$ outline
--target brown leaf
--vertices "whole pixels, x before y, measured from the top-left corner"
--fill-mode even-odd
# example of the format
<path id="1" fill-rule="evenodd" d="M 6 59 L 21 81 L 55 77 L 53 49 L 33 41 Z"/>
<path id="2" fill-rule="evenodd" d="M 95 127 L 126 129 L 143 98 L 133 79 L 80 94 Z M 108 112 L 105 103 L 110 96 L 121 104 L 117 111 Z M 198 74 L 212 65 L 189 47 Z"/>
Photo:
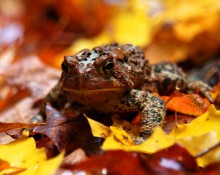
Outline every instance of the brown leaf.
<path id="1" fill-rule="evenodd" d="M 2 67 L 0 66 L 0 76 L 5 77 L 2 79 L 0 79 L 0 115 L 1 121 L 6 121 L 12 123 L 16 122 L 25 123 L 29 123 L 31 118 L 38 114 L 38 108 L 32 108 L 35 101 L 45 97 L 49 91 L 57 82 L 60 76 L 60 72 L 45 65 L 36 57 L 32 56 L 33 57 L 27 57 L 24 59 L 14 63 L 9 66 Z"/>
<path id="2" fill-rule="evenodd" d="M 27 89 L 21 89 L 14 87 L 8 87 L 9 93 L 7 95 L 6 99 L 2 100 L 0 100 L 0 112 L 1 112 L 15 104 L 26 97 L 27 97 L 31 94 L 30 93 Z"/>
<path id="3" fill-rule="evenodd" d="M 168 113 L 166 117 L 166 122 L 164 128 L 163 128 L 166 133 L 170 133 L 173 128 L 177 123 L 180 124 L 188 124 L 193 120 L 196 118 L 193 116 L 181 114 L 177 113 L 179 114 Z"/>
<path id="4" fill-rule="evenodd" d="M 50 138 L 46 137 L 40 138 L 38 141 L 37 136 L 38 135 L 32 135 L 36 138 L 35 142 L 36 140 L 36 147 L 39 148 L 43 148 L 45 151 L 47 156 L 47 160 L 48 159 L 52 158 L 58 155 L 59 153 L 58 149 L 57 148 L 51 140 Z"/>
<path id="5" fill-rule="evenodd" d="M 25 123 L 4 123 L 0 122 L 0 132 L 4 132 L 10 130 L 20 128 L 31 128 L 42 125 L 42 123 L 31 124 Z"/>
<path id="6" fill-rule="evenodd" d="M 47 135 L 57 147 L 58 147 L 59 151 L 65 149 L 67 154 L 78 148 L 81 148 L 88 153 L 95 152 L 96 152 L 98 148 L 97 146 L 101 143 L 95 143 L 96 141 L 91 132 L 91 129 L 89 124 L 86 118 L 82 115 L 76 118 L 70 118 L 64 115 L 58 111 L 48 104 L 46 106 L 46 113 L 47 117 L 46 124 L 43 126 L 39 126 L 34 129 L 34 132 L 39 133 L 41 133 Z"/>

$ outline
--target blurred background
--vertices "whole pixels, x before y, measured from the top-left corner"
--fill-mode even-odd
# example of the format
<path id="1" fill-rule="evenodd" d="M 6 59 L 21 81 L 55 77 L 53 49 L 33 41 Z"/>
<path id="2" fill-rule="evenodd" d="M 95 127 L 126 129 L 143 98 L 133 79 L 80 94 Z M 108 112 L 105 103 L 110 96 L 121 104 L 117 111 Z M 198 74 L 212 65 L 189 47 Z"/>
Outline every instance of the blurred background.
<path id="1" fill-rule="evenodd" d="M 216 0 L 123 0 L 84 0 L 80 1 L 76 0 L 43 0 L 39 1 L 23 0 L 0 0 L 0 65 L 5 66 L 20 59 L 26 58 L 30 55 L 36 54 L 44 63 L 59 69 L 64 55 L 72 54 L 84 48 L 91 48 L 98 45 L 115 41 L 121 43 L 131 43 L 135 45 L 139 45 L 145 50 L 146 56 L 152 64 L 165 60 L 175 62 L 189 60 L 198 65 L 202 64 L 211 58 L 218 56 L 220 45 L 220 2 Z"/>

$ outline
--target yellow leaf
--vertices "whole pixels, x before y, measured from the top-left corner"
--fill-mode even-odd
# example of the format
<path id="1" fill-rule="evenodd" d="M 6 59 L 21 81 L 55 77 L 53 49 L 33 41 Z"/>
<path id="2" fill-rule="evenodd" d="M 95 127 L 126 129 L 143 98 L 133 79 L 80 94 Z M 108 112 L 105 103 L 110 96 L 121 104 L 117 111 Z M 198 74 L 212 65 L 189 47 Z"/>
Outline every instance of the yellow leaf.
<path id="1" fill-rule="evenodd" d="M 141 152 L 149 153 L 153 153 L 157 151 L 168 147 L 172 145 L 175 141 L 174 139 L 170 137 L 165 133 L 164 132 L 161 127 L 156 127 L 152 135 L 146 141 L 141 144 L 137 145 L 134 146 L 134 150 Z"/>
<path id="2" fill-rule="evenodd" d="M 37 149 L 33 138 L 22 138 L 5 145 L 0 145 L 0 159 L 4 160 L 10 163 L 11 167 L 16 167 L 21 169 L 25 169 L 26 170 L 18 174 L 20 175 L 44 175 L 51 174 L 57 169 L 61 162 L 64 155 L 64 153 L 62 153 L 57 157 L 53 159 L 47 161 L 46 154 L 44 150 L 45 149 Z M 5 169 L 5 170 L 0 173 L 2 174 L 11 173 L 17 170 L 15 169 Z"/>
<path id="3" fill-rule="evenodd" d="M 45 161 L 41 161 L 39 164 L 39 166 L 37 170 L 36 171 L 35 175 L 49 175 L 53 173 L 59 166 L 60 165 L 62 160 L 63 160 L 64 155 L 64 151 L 62 152 L 57 156 L 51 159 Z"/>
<path id="4" fill-rule="evenodd" d="M 194 120 L 189 124 L 183 124 L 181 125 L 177 124 L 172 131 L 171 130 L 170 136 L 177 139 L 189 136 L 197 136 L 205 134 L 211 131 L 216 131 L 218 134 L 218 139 L 220 139 L 220 124 L 219 126 L 220 120 L 220 111 L 216 110 L 214 105 L 210 105 L 209 110 L 204 114 L 200 116 Z"/>
<path id="5" fill-rule="evenodd" d="M 114 130 L 112 135 L 106 139 L 102 146 L 102 149 L 106 150 L 121 149 L 127 151 L 134 151 L 146 153 L 152 153 L 172 145 L 174 142 L 174 138 L 169 138 L 168 134 L 167 136 L 160 127 L 156 128 L 150 138 L 148 139 L 144 142 L 138 145 L 133 145 L 132 143 L 128 144 L 122 144 L 125 143 L 117 138 L 118 141 L 115 140 L 114 135 L 115 134 L 120 135 L 120 133 L 121 132 L 123 132 L 123 136 L 124 135 L 129 136 L 127 135 L 126 135 L 125 131 L 121 131 L 119 130 L 121 129 Z M 117 133 L 118 131 L 119 133 Z M 118 138 L 120 139 L 120 137 Z"/>
<path id="6" fill-rule="evenodd" d="M 129 147 L 133 145 L 134 145 L 134 144 L 129 135 L 123 130 L 117 127 L 111 126 L 110 128 L 112 133 L 111 134 L 109 137 L 107 137 L 102 146 L 102 149 L 105 150 L 115 150 L 119 149 L 124 150 L 128 150 L 133 147 Z"/>
<path id="7" fill-rule="evenodd" d="M 87 117 L 86 117 L 91 127 L 92 132 L 93 136 L 98 137 L 106 138 L 107 137 L 111 134 L 111 130 L 109 129 L 110 128 L 98 122 Z"/>
<path id="8" fill-rule="evenodd" d="M 160 150 L 168 147 L 175 143 L 178 143 L 182 145 L 194 156 L 210 148 L 216 144 L 220 141 L 218 132 L 214 131 L 208 132 L 212 129 L 205 130 L 207 131 L 204 135 L 201 128 L 210 128 L 209 127 L 213 128 L 213 124 L 208 123 L 207 126 L 203 126 L 197 123 L 198 125 L 192 124 L 193 127 L 191 128 L 191 124 L 182 126 L 183 125 L 178 125 L 179 131 L 175 134 L 186 133 L 180 136 L 182 137 L 178 137 L 172 134 L 168 135 L 159 127 L 156 128 L 151 136 L 144 142 L 138 145 L 134 145 L 131 139 L 127 133 L 119 128 L 115 127 L 110 127 L 112 133 L 105 141 L 102 146 L 102 150 L 114 150 L 118 149 L 128 151 L 133 151 L 145 153 L 149 153 L 148 154 L 156 152 Z M 197 162 L 199 166 L 204 167 L 209 164 L 220 160 L 220 148 L 213 150 L 201 157 L 197 158 Z M 215 114 L 219 115 L 219 111 L 216 111 L 213 104 L 207 113 L 194 120 L 198 120 L 200 118 L 199 122 L 206 122 L 203 120 L 213 120 L 212 117 L 216 118 L 220 117 Z M 200 126 L 201 133 L 197 132 L 195 128 L 195 127 L 199 128 L 197 127 Z M 215 119 L 213 122 L 217 125 L 219 124 Z M 195 129 L 195 133 L 194 134 L 193 129 Z"/>
<path id="9" fill-rule="evenodd" d="M 110 127 L 112 131 L 112 135 L 106 139 L 101 148 L 105 150 L 120 149 L 127 151 L 135 151 L 145 153 L 153 153 L 157 151 L 168 147 L 175 143 L 178 143 L 182 145 L 194 156 L 208 149 L 217 144 L 220 140 L 220 111 L 215 109 L 214 105 L 210 105 L 210 107 L 208 111 L 194 120 L 189 124 L 185 124 L 181 125 L 177 124 L 176 126 L 170 134 L 170 135 L 165 134 L 163 130 L 159 127 L 156 128 L 150 138 L 144 142 L 138 145 L 135 145 L 130 142 L 125 142 L 130 139 L 128 134 L 126 132 L 115 127 Z M 197 162 L 199 166 L 204 167 L 209 164 L 220 160 L 220 148 L 218 148 L 213 150 L 201 157 L 197 158 Z"/>
<path id="10" fill-rule="evenodd" d="M 147 14 L 147 10 L 148 10 L 146 5 L 144 5 L 144 2 L 139 0 L 130 0 L 130 3 L 128 9 L 121 10 L 119 14 L 113 18 L 112 22 L 113 32 L 114 30 L 113 36 L 114 40 L 120 43 L 131 43 L 135 45 L 145 46 L 146 44 L 150 42 L 151 37 L 150 33 L 151 27 L 151 22 L 146 14 Z"/>
<path id="11" fill-rule="evenodd" d="M 87 48 L 88 49 L 93 49 L 91 48 L 104 44 L 106 44 L 114 41 L 112 40 L 111 36 L 107 33 L 109 32 L 104 31 L 95 37 L 89 39 L 85 38 L 80 39 L 75 41 L 71 47 L 71 52 L 76 53 L 83 49 Z"/>
<path id="12" fill-rule="evenodd" d="M 127 132 L 117 127 L 111 126 L 110 127 L 110 128 L 112 132 L 115 139 L 116 140 L 120 141 L 122 143 L 120 144 L 127 145 L 134 145 L 134 143 L 132 139 L 131 138 L 128 133 L 125 133 Z"/>
<path id="13" fill-rule="evenodd" d="M 220 10 L 220 5 L 219 1 L 215 0 L 202 0 L 204 1 L 196 0 L 184 0 L 179 1 L 171 0 L 163 0 L 166 7 L 164 13 L 160 15 L 165 21 L 169 21 L 169 20 L 175 23 L 174 28 L 175 33 L 178 38 L 182 40 L 189 41 L 191 40 L 197 35 L 204 31 L 212 31 L 214 26 L 215 28 L 219 21 L 219 19 L 217 14 Z"/>
<path id="14" fill-rule="evenodd" d="M 160 10 L 155 9 L 155 4 L 151 5 L 150 7 L 155 14 L 151 16 L 153 21 L 152 25 L 154 30 L 152 32 L 152 38 L 151 42 L 149 46 L 146 50 L 146 56 L 155 63 L 159 61 L 165 61 L 167 60 L 176 62 L 184 60 L 189 57 L 193 62 L 200 63 L 204 62 L 217 53 L 219 49 L 220 38 L 218 34 L 219 33 L 220 23 L 219 13 L 220 11 L 220 1 L 216 0 L 162 0 L 156 3 Z"/>
<path id="15" fill-rule="evenodd" d="M 185 137 L 178 140 L 176 142 L 182 145 L 194 156 L 215 145 L 219 142 L 217 132 L 210 132 L 204 135 L 196 136 Z M 220 155 L 219 157 L 220 151 L 220 147 L 219 149 L 213 150 L 209 153 L 197 159 L 197 162 L 200 167 L 204 167 L 209 164 L 218 161 L 220 161 Z M 219 156 L 216 156 L 217 155 Z"/>
<path id="16" fill-rule="evenodd" d="M 153 30 L 151 26 L 152 23 L 147 15 L 147 11 L 148 9 L 143 0 L 130 0 L 126 3 L 125 3 L 116 9 L 112 18 L 106 28 L 98 35 L 92 38 L 82 38 L 74 42 L 70 50 L 74 52 L 75 53 L 85 48 L 91 49 L 96 46 L 113 42 L 124 43 L 131 43 L 135 45 L 143 46 L 144 47 L 145 46 L 150 42 L 151 38 L 151 33 L 150 35 L 151 30 Z"/>

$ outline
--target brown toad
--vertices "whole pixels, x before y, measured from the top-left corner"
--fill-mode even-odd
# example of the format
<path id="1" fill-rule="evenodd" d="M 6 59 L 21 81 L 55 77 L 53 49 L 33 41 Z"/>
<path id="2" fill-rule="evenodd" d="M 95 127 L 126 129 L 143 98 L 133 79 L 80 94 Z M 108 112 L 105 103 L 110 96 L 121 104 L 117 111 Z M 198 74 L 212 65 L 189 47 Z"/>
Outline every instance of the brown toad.
<path id="1" fill-rule="evenodd" d="M 151 93 L 157 91 L 161 94 L 167 94 L 171 93 L 177 88 L 183 91 L 193 90 L 198 86 L 201 93 L 209 97 L 208 91 L 211 87 L 201 82 L 189 82 L 184 72 L 174 64 L 168 62 L 160 64 L 150 65 L 144 57 L 144 53 L 140 47 L 129 44 L 120 45 L 116 43 L 112 43 L 93 48 L 92 50 L 85 49 L 72 56 L 65 56 L 62 65 L 62 75 L 59 82 L 48 95 L 45 101 L 49 102 L 58 109 L 64 109 L 67 103 L 72 105 L 74 108 L 79 107 L 81 112 L 87 114 L 100 114 L 104 115 L 109 114 L 128 114 L 134 112 L 141 112 L 141 118 L 137 133 L 133 134 L 133 139 L 137 144 L 149 137 L 156 126 L 163 126 L 165 122 L 166 110 L 166 106 L 163 100 Z"/>

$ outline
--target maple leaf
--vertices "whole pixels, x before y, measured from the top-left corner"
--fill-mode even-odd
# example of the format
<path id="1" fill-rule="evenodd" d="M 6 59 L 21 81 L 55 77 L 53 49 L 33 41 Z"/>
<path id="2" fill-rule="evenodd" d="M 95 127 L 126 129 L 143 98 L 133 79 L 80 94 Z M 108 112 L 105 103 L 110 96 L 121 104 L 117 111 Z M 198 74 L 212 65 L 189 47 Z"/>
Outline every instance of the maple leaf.
<path id="1" fill-rule="evenodd" d="M 194 120 L 189 124 L 176 125 L 173 129 L 170 134 L 171 137 L 178 138 L 182 138 L 188 136 L 197 136 L 213 131 L 217 131 L 215 132 L 220 133 L 220 124 L 219 126 L 220 118 L 220 111 L 216 110 L 214 105 L 210 105 L 210 107 L 208 111 L 204 114 Z M 220 135 L 217 137 L 220 138 Z"/>
<path id="2" fill-rule="evenodd" d="M 4 145 L 0 145 L 0 159 L 4 161 L 4 162 L 8 162 L 9 165 L 5 166 L 1 172 L 3 174 L 14 173 L 20 171 L 20 173 L 18 174 L 25 175 L 43 175 L 48 174 L 48 175 L 54 172 L 59 166 L 60 165 L 64 155 L 64 153 L 62 153 L 53 159 L 47 160 L 46 155 L 44 149 L 37 149 L 35 145 L 35 142 L 33 138 L 20 138 L 8 144 Z"/>

